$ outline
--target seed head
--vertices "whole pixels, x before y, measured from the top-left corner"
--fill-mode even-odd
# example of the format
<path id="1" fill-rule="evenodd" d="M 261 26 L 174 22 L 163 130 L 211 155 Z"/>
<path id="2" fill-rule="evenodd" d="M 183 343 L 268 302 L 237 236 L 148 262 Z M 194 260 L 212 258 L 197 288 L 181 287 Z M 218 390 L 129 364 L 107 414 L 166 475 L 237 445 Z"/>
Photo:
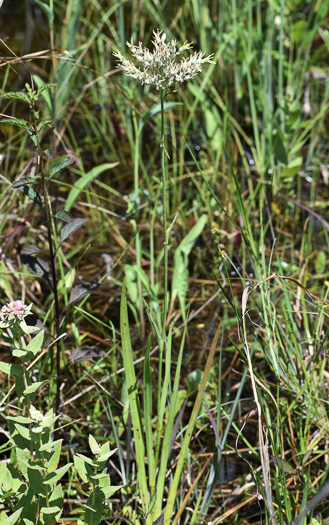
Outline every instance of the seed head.
<path id="1" fill-rule="evenodd" d="M 112 54 L 118 58 L 119 63 L 117 67 L 126 72 L 127 75 L 140 81 L 144 84 L 154 84 L 157 90 L 168 88 L 193 78 L 202 71 L 203 64 L 208 63 L 215 63 L 211 60 L 213 55 L 205 57 L 203 52 L 196 52 L 188 58 L 183 58 L 177 62 L 177 57 L 185 50 L 191 49 L 192 44 L 185 42 L 179 48 L 177 42 L 173 39 L 168 43 L 166 43 L 166 34 L 158 30 L 153 32 L 153 42 L 154 49 L 152 53 L 147 48 L 143 48 L 141 41 L 137 47 L 131 43 L 127 42 L 127 46 L 130 48 L 132 56 L 140 66 L 139 68 L 132 62 L 128 60 L 118 51 Z"/>

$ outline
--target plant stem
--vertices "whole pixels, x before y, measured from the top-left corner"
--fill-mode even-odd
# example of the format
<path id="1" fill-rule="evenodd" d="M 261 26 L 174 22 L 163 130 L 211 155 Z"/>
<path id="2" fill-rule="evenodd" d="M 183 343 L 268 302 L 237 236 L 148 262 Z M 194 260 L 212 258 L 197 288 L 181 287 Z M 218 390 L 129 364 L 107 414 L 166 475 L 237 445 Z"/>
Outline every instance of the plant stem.
<path id="1" fill-rule="evenodd" d="M 43 158 L 43 151 L 41 147 L 37 124 L 37 119 L 33 108 L 32 106 L 33 121 L 36 139 L 37 143 L 38 163 L 40 167 L 42 190 L 44 201 L 44 210 L 46 221 L 48 245 L 52 280 L 52 290 L 54 295 L 55 315 L 55 336 L 57 340 L 56 345 L 56 396 L 55 413 L 59 414 L 60 398 L 60 391 L 61 369 L 60 365 L 61 349 L 61 341 L 58 339 L 60 335 L 60 314 L 58 294 L 55 258 L 52 236 L 52 218 L 51 205 L 48 192 L 46 177 Z"/>
<path id="2" fill-rule="evenodd" d="M 139 166 L 140 137 L 140 133 L 137 120 L 135 111 L 132 112 L 133 118 L 135 139 L 134 150 L 134 192 L 137 200 L 139 195 L 139 180 L 138 176 Z M 141 270 L 142 268 L 142 260 L 141 237 L 138 224 L 138 210 L 136 210 L 135 238 L 136 260 L 137 267 Z M 139 296 L 138 301 L 140 322 L 141 332 L 142 338 L 144 338 L 145 332 L 145 327 L 143 306 L 142 287 L 141 279 L 139 275 L 137 277 L 138 294 Z"/>
<path id="3" fill-rule="evenodd" d="M 160 441 L 163 425 L 160 417 L 161 409 L 162 376 L 163 360 L 163 355 L 166 345 L 166 327 L 168 308 L 168 244 L 167 221 L 167 197 L 166 193 L 167 189 L 165 156 L 166 152 L 165 145 L 165 126 L 164 107 L 165 91 L 163 88 L 161 91 L 161 144 L 160 142 L 161 152 L 162 194 L 163 222 L 164 238 L 163 244 L 164 246 L 164 296 L 163 307 L 162 330 L 162 335 L 159 347 L 159 364 L 158 379 L 157 402 L 158 415 L 157 422 L 157 430 L 156 443 L 155 460 L 157 463 L 160 447 Z"/>

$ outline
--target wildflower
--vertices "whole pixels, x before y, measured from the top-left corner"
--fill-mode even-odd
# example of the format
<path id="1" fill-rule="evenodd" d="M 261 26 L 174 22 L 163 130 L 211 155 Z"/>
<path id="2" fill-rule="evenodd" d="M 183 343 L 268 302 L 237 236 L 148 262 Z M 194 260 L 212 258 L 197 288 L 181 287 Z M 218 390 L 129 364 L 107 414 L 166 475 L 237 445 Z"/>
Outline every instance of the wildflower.
<path id="1" fill-rule="evenodd" d="M 6 305 L 5 305 L 1 308 L 1 312 L 2 312 L 7 320 L 21 320 L 26 316 L 30 314 L 30 310 L 32 306 L 32 305 L 27 306 L 22 300 L 18 300 L 16 301 L 12 301 Z"/>
<path id="2" fill-rule="evenodd" d="M 205 53 L 200 52 L 196 52 L 188 58 L 183 58 L 177 62 L 177 58 L 183 51 L 191 49 L 192 44 L 185 42 L 182 46 L 178 47 L 177 41 L 173 39 L 168 43 L 166 43 L 166 34 L 158 30 L 153 32 L 154 37 L 152 41 L 154 48 L 152 53 L 146 48 L 143 49 L 141 41 L 137 47 L 131 43 L 127 42 L 127 46 L 130 48 L 131 52 L 137 63 L 140 63 L 141 67 L 137 67 L 134 63 L 128 60 L 117 50 L 113 55 L 118 58 L 119 62 L 118 68 L 126 72 L 127 75 L 140 81 L 144 84 L 154 84 L 157 90 L 168 88 L 172 86 L 186 81 L 193 78 L 202 71 L 203 64 L 208 63 L 215 63 L 211 60 L 213 55 L 205 57 Z"/>
<path id="3" fill-rule="evenodd" d="M 44 417 L 41 411 L 37 410 L 35 407 L 31 406 L 29 411 L 31 420 L 36 423 L 39 423 L 43 421 Z"/>

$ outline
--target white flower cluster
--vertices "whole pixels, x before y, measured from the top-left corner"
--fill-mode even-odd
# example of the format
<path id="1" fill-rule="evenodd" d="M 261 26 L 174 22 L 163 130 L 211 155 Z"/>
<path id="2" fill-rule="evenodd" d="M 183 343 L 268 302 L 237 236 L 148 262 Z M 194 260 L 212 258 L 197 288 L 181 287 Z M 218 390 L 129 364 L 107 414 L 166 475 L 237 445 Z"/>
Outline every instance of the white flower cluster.
<path id="1" fill-rule="evenodd" d="M 144 84 L 154 84 L 157 90 L 168 88 L 174 85 L 191 79 L 201 72 L 204 63 L 215 63 L 211 60 L 213 56 L 204 57 L 205 54 L 201 52 L 196 52 L 188 58 L 182 58 L 178 63 L 175 58 L 180 55 L 184 51 L 190 49 L 192 45 L 186 42 L 177 49 L 177 43 L 173 38 L 170 43 L 166 43 L 166 34 L 158 30 L 153 32 L 154 37 L 152 41 L 154 48 L 152 53 L 146 48 L 143 49 L 141 41 L 137 47 L 130 43 L 126 42 L 136 62 L 141 64 L 141 67 L 137 67 L 134 63 L 128 60 L 117 50 L 113 55 L 118 58 L 119 62 L 118 68 L 125 71 L 127 75 L 140 81 Z"/>

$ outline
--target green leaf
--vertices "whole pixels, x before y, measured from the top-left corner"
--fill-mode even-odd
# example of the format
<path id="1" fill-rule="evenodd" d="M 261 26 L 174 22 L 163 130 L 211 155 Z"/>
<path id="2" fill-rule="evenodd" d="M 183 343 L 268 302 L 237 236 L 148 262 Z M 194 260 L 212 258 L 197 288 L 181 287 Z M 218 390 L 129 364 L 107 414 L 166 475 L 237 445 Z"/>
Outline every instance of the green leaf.
<path id="1" fill-rule="evenodd" d="M 106 163 L 101 165 L 94 168 L 90 171 L 79 178 L 72 188 L 67 198 L 65 206 L 65 210 L 68 212 L 70 211 L 82 192 L 86 189 L 89 184 L 102 173 L 107 170 L 113 169 L 115 167 L 119 165 L 119 161 L 114 163 Z"/>
<path id="2" fill-rule="evenodd" d="M 279 161 L 283 163 L 283 164 L 287 164 L 288 160 L 286 151 L 284 145 L 284 137 L 282 132 L 279 129 L 274 132 L 273 150 Z"/>
<path id="3" fill-rule="evenodd" d="M 8 517 L 3 521 L 1 521 L 1 524 L 4 525 L 13 525 L 18 521 L 23 510 L 23 508 L 21 508 L 16 511 L 10 516 Z"/>
<path id="4" fill-rule="evenodd" d="M 31 423 L 31 419 L 29 417 L 21 416 L 18 415 L 12 416 L 9 415 L 5 417 L 7 418 L 5 419 L 13 421 L 14 423 L 29 424 Z"/>
<path id="5" fill-rule="evenodd" d="M 76 286 L 72 288 L 67 305 L 68 306 L 73 303 L 81 300 L 88 295 L 95 291 L 101 285 L 99 282 L 95 281 L 91 281 L 91 282 L 81 284 Z"/>
<path id="6" fill-rule="evenodd" d="M 23 376 L 23 368 L 21 365 L 5 363 L 4 362 L 0 362 L 0 371 L 6 374 L 16 376 L 16 377 L 21 376 L 19 377 Z"/>
<path id="7" fill-rule="evenodd" d="M 112 495 L 123 487 L 124 486 L 108 486 L 106 487 L 99 487 L 99 490 L 102 492 L 103 496 L 104 499 L 108 499 L 112 497 Z"/>
<path id="8" fill-rule="evenodd" d="M 33 468 L 28 467 L 28 478 L 30 482 L 31 489 L 32 489 L 34 493 L 40 495 L 40 494 L 45 495 L 47 494 L 47 490 L 45 486 L 43 478 L 40 470 Z"/>
<path id="9" fill-rule="evenodd" d="M 24 177 L 20 179 L 12 184 L 12 188 L 18 189 L 28 184 L 32 184 L 36 183 L 36 180 L 34 178 L 28 177 Z"/>
<path id="10" fill-rule="evenodd" d="M 35 382 L 33 383 L 24 390 L 24 394 L 29 394 L 33 393 L 39 389 L 39 388 L 45 384 L 49 383 L 49 381 L 47 380 L 46 380 L 39 382 Z"/>
<path id="11" fill-rule="evenodd" d="M 7 123 L 11 125 L 17 126 L 23 128 L 27 130 L 29 128 L 29 124 L 24 120 L 23 119 L 9 118 L 5 118 L 7 119 L 2 119 L 1 118 L 0 123 Z"/>
<path id="12" fill-rule="evenodd" d="M 53 127 L 54 129 L 54 125 L 52 121 L 48 119 L 44 120 L 42 120 L 38 125 L 38 131 L 41 132 L 45 126 L 46 126 L 50 125 L 52 129 Z"/>
<path id="13" fill-rule="evenodd" d="M 20 185 L 15 188 L 21 191 L 27 196 L 36 204 L 41 208 L 42 208 L 42 200 L 39 192 L 36 191 L 31 187 L 27 185 Z"/>
<path id="14" fill-rule="evenodd" d="M 88 439 L 90 448 L 93 454 L 96 455 L 100 454 L 101 450 L 100 446 L 97 442 L 95 438 L 90 434 Z"/>
<path id="15" fill-rule="evenodd" d="M 41 0 L 35 0 L 35 1 L 40 8 L 41 8 L 45 15 L 47 19 L 49 27 L 52 31 L 54 24 L 54 14 L 51 8 L 46 3 Z"/>
<path id="16" fill-rule="evenodd" d="M 41 513 L 48 515 L 53 514 L 55 514 L 61 511 L 61 509 L 59 507 L 55 506 L 53 507 L 42 507 L 41 509 Z"/>
<path id="17" fill-rule="evenodd" d="M 138 300 L 139 296 L 138 291 L 138 285 L 137 276 L 134 265 L 130 264 L 132 263 L 126 263 L 125 268 L 126 284 L 130 299 L 134 305 L 135 304 L 136 304 Z"/>
<path id="18" fill-rule="evenodd" d="M 318 274 L 322 274 L 325 272 L 327 260 L 326 262 L 326 255 L 324 251 L 319 251 L 316 256 L 315 267 L 316 273 Z"/>
<path id="19" fill-rule="evenodd" d="M 62 477 L 70 468 L 73 464 L 74 463 L 68 463 L 68 464 L 47 475 L 46 479 L 44 483 L 49 485 L 56 484 Z"/>
<path id="20" fill-rule="evenodd" d="M 141 132 L 145 124 L 157 114 L 161 112 L 161 104 L 156 104 L 149 109 L 142 115 L 140 120 L 139 123 L 139 133 Z M 168 102 L 164 104 L 164 111 L 165 111 L 174 107 L 181 106 L 184 104 L 180 102 Z"/>
<path id="21" fill-rule="evenodd" d="M 37 91 L 37 96 L 38 96 L 45 93 L 44 92 L 56 86 L 56 84 L 54 83 L 45 83 L 41 85 L 41 86 Z"/>
<path id="22" fill-rule="evenodd" d="M 72 159 L 66 159 L 61 162 L 54 162 L 56 161 L 51 162 L 50 169 L 50 174 L 49 179 L 50 179 L 56 174 L 68 167 L 70 165 L 74 163 L 74 160 Z"/>
<path id="23" fill-rule="evenodd" d="M 132 351 L 129 327 L 126 292 L 126 278 L 123 279 L 120 312 L 120 325 L 122 344 L 123 362 L 128 392 L 129 402 L 131 413 L 132 423 L 135 442 L 137 469 L 140 493 L 144 512 L 146 513 L 149 502 L 149 495 L 146 481 L 147 479 L 145 468 L 145 450 L 139 404 L 137 389 L 137 384 Z"/>
<path id="24" fill-rule="evenodd" d="M 104 504 L 104 496 L 98 486 L 91 493 L 87 501 L 86 508 L 85 516 L 84 517 L 84 521 L 88 524 L 99 523 L 102 517 Z"/>
<path id="25" fill-rule="evenodd" d="M 303 161 L 303 157 L 296 157 L 296 158 L 292 160 L 284 170 L 282 170 L 281 175 L 282 178 L 290 178 L 299 173 L 301 169 Z"/>
<path id="26" fill-rule="evenodd" d="M 15 428 L 20 436 L 27 440 L 31 440 L 31 434 L 29 429 L 17 423 L 15 423 Z"/>
<path id="27" fill-rule="evenodd" d="M 97 461 L 98 463 L 102 463 L 108 460 L 117 450 L 118 449 L 114 449 L 104 454 L 102 454 L 98 457 Z"/>
<path id="28" fill-rule="evenodd" d="M 74 458 L 74 465 L 78 473 L 82 480 L 86 483 L 88 482 L 88 476 L 86 468 L 86 465 L 83 459 L 77 455 L 75 455 Z"/>
<path id="29" fill-rule="evenodd" d="M 1 94 L 1 98 L 12 99 L 19 99 L 30 104 L 30 98 L 27 93 L 15 92 L 8 92 L 2 95 Z"/>
<path id="30" fill-rule="evenodd" d="M 183 316 L 185 316 L 185 303 L 186 293 L 188 286 L 188 257 L 197 239 L 201 234 L 208 220 L 208 215 L 202 215 L 194 226 L 182 241 L 177 249 L 176 248 L 174 259 L 175 260 L 174 267 L 174 272 L 172 280 L 172 302 L 178 295 L 181 305 Z"/>
<path id="31" fill-rule="evenodd" d="M 68 223 L 62 228 L 61 232 L 61 236 L 60 245 L 69 237 L 74 233 L 79 230 L 82 226 L 84 224 L 88 221 L 88 219 L 84 219 L 79 218 L 72 220 L 72 222 Z"/>
<path id="32" fill-rule="evenodd" d="M 30 342 L 26 348 L 26 351 L 30 352 L 35 356 L 42 346 L 44 337 L 44 330 L 41 330 Z"/>

